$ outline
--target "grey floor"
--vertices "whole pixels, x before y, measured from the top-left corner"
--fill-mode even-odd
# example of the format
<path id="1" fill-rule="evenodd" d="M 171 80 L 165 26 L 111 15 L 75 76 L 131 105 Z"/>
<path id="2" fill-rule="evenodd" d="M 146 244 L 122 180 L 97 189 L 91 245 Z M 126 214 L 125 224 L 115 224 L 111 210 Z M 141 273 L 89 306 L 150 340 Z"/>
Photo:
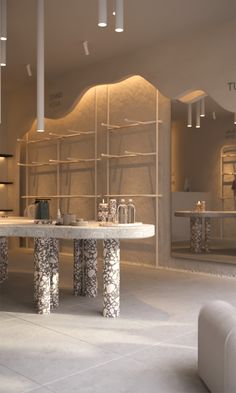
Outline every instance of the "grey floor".
<path id="1" fill-rule="evenodd" d="M 32 252 L 10 251 L 10 272 L 8 281 L 0 287 L 0 393 L 24 393 L 28 392 L 43 393 L 53 392 L 60 393 L 78 392 L 83 393 L 203 393 L 208 391 L 197 375 L 197 318 L 200 307 L 208 300 L 223 299 L 236 306 L 236 279 L 224 278 L 206 275 L 128 266 L 121 266 L 121 317 L 117 319 L 106 319 L 101 316 L 102 302 L 100 283 L 99 295 L 95 300 L 82 297 L 76 298 L 72 296 L 72 270 L 71 257 L 61 257 L 61 276 L 60 307 L 50 315 L 36 315 L 32 306 L 33 283 L 32 270 Z M 101 270 L 98 277 L 101 283 Z"/>

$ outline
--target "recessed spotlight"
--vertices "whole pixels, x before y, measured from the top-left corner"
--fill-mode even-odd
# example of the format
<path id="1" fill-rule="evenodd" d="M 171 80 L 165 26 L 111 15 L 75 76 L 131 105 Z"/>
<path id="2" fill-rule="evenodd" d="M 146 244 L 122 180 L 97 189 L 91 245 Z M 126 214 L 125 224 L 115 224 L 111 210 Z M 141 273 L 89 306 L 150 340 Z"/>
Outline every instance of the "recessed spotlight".
<path id="1" fill-rule="evenodd" d="M 28 64 L 26 66 L 27 75 L 30 77 L 32 76 L 31 66 L 32 65 Z"/>
<path id="2" fill-rule="evenodd" d="M 85 55 L 88 56 L 90 54 L 88 46 L 88 41 L 83 41 L 83 46 Z"/>

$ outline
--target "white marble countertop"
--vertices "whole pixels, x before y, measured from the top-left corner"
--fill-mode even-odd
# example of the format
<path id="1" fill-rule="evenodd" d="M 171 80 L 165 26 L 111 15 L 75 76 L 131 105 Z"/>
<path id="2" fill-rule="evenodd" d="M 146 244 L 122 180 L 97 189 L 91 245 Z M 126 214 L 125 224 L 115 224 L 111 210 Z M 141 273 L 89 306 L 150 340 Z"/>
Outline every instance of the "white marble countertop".
<path id="1" fill-rule="evenodd" d="M 98 222 L 92 221 L 87 224 L 89 225 L 81 226 L 67 226 L 61 225 L 59 226 L 51 224 L 35 224 L 34 221 L 23 217 L 9 217 L 7 218 L 0 218 L 0 236 L 13 237 L 40 237 L 64 239 L 112 239 L 110 238 L 119 239 L 127 239 L 146 238 L 154 236 L 155 232 L 155 228 L 154 225 L 148 224 L 129 224 L 114 226 L 100 226 Z"/>

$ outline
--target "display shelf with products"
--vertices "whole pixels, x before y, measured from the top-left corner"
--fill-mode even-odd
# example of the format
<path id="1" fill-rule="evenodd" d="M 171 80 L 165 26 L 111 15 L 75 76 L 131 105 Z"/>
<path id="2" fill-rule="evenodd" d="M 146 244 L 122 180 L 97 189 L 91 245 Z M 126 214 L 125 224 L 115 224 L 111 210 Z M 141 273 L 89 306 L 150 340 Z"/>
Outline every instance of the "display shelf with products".
<path id="1" fill-rule="evenodd" d="M 226 145 L 221 148 L 220 155 L 220 166 L 221 188 L 220 192 L 221 204 L 221 209 L 229 211 L 232 210 L 236 210 L 236 145 Z M 222 219 L 220 229 L 221 237 L 224 237 L 225 233 L 225 220 Z"/>
<path id="2" fill-rule="evenodd" d="M 8 176 L 8 159 L 12 158 L 13 156 L 12 154 L 6 153 L 0 153 L 0 157 L 1 165 L 3 165 L 0 170 L 1 171 L 0 182 L 0 191 L 1 201 L 1 205 L 7 206 L 1 209 L 0 208 L 0 213 L 2 212 L 6 213 L 9 212 L 13 212 L 13 209 L 9 208 L 8 207 L 8 188 L 7 186 L 15 184 L 11 181 L 5 180 Z"/>
<path id="3" fill-rule="evenodd" d="M 155 107 L 156 105 L 155 113 L 156 119 L 144 121 L 130 120 L 126 117 L 123 122 L 111 122 L 112 112 L 109 90 L 109 85 L 108 87 L 107 114 L 107 121 L 100 124 L 105 129 L 106 135 L 106 151 L 101 154 L 101 158 L 106 160 L 106 191 L 104 194 L 105 199 L 114 198 L 120 199 L 123 198 L 135 198 L 139 206 L 138 215 L 142 214 L 143 208 L 141 205 L 145 205 L 145 199 L 151 198 L 154 202 L 155 210 L 154 225 L 158 228 L 158 199 L 164 196 L 159 192 L 158 161 L 159 136 L 160 126 L 163 122 L 158 117 L 158 91 L 156 91 Z M 140 133 L 147 136 L 150 133 L 155 136 L 151 144 L 151 152 L 140 143 Z M 131 181 L 126 180 L 124 186 L 122 183 L 123 173 L 130 170 L 132 167 L 134 172 Z M 142 186 L 144 169 L 148 172 L 149 186 L 146 180 L 143 189 Z M 155 245 L 156 265 L 158 265 L 158 236 L 156 236 Z M 135 144 L 142 149 L 136 150 L 131 138 L 135 138 Z M 125 159 L 125 164 L 121 167 L 118 160 Z M 111 165 L 110 160 L 117 160 L 117 165 Z M 120 138 L 118 143 L 112 142 L 115 137 Z M 136 130 L 139 136 L 133 134 Z M 142 174 L 138 171 L 142 168 Z M 137 192 L 141 189 L 144 192 Z M 116 192 L 118 187 L 120 192 Z M 119 183 L 118 177 L 121 179 Z M 138 219 L 142 221 L 142 217 Z"/>

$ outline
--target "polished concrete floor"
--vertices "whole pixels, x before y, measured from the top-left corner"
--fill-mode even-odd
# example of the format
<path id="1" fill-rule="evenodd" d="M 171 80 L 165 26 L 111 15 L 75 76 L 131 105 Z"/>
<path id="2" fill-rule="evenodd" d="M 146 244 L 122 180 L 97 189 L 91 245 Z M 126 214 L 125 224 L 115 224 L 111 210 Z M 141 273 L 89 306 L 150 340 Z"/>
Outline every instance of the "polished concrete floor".
<path id="1" fill-rule="evenodd" d="M 28 392 L 43 393 L 53 392 L 60 393 L 195 393 L 203 393 L 208 391 L 199 378 L 197 372 L 197 318 L 200 307 L 208 300 L 223 299 L 236 306 L 236 279 L 206 275 L 121 265 L 121 317 L 117 319 L 106 319 L 101 316 L 102 302 L 100 283 L 99 296 L 95 299 L 81 297 L 75 298 L 72 294 L 72 272 L 71 257 L 61 257 L 61 278 L 60 307 L 50 315 L 36 315 L 32 305 L 33 282 L 32 271 L 32 253 L 18 250 L 10 253 L 10 272 L 8 281 L 0 287 L 0 393 L 24 393 Z M 98 278 L 101 283 L 101 270 Z"/>

